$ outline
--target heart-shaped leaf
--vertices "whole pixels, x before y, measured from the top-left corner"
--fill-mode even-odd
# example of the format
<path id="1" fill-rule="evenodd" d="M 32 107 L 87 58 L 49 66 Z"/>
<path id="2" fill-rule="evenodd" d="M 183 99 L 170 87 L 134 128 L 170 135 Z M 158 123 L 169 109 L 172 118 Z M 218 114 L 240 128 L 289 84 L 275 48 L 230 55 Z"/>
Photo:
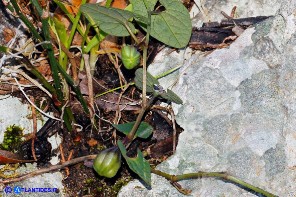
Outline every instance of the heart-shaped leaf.
<path id="1" fill-rule="evenodd" d="M 132 3 L 133 8 L 133 12 L 138 22 L 142 23 L 147 24 L 148 16 L 148 10 L 153 11 L 156 4 L 158 0 L 130 0 L 131 5 Z"/>
<path id="2" fill-rule="evenodd" d="M 183 4 L 178 0 L 159 0 L 161 4 L 165 7 L 165 11 L 161 12 L 157 14 L 152 14 L 151 19 L 151 36 L 168 45 L 173 47 L 180 48 L 185 47 L 188 43 L 191 36 L 192 26 L 189 14 L 187 10 Z M 133 10 L 135 17 L 137 21 L 143 29 L 146 29 L 147 24 L 148 10 L 153 11 L 155 4 L 158 1 L 153 0 L 150 2 L 146 0 L 130 0 L 133 6 Z"/>
<path id="3" fill-rule="evenodd" d="M 192 26 L 189 14 L 187 10 L 183 4 L 178 0 L 160 0 L 160 3 L 164 6 L 166 10 L 158 14 L 151 16 L 151 35 L 160 41 L 168 45 L 173 47 L 180 48 L 185 47 L 188 43 L 191 36 Z"/>
<path id="4" fill-rule="evenodd" d="M 139 137 L 145 139 L 149 137 L 152 133 L 153 132 L 153 128 L 152 126 L 145 122 L 141 122 L 137 130 L 134 138 Z M 113 124 L 113 128 L 114 127 L 119 131 L 125 134 L 126 135 L 128 135 L 132 129 L 135 123 L 136 122 L 127 122 L 129 123 L 121 124 Z"/>
<path id="5" fill-rule="evenodd" d="M 150 74 L 147 71 L 146 87 L 147 85 L 146 90 L 149 94 L 150 93 L 154 92 L 154 86 L 155 84 L 159 84 L 158 80 Z M 135 85 L 141 90 L 142 90 L 143 84 L 143 70 L 144 69 L 140 68 L 136 70 L 135 75 Z"/>
<path id="6" fill-rule="evenodd" d="M 80 9 L 83 14 L 91 21 L 94 21 L 95 24 L 98 25 L 101 30 L 109 34 L 116 36 L 128 36 L 130 35 L 126 27 L 126 25 L 129 27 L 132 32 L 135 32 L 135 28 L 133 24 L 129 21 L 133 17 L 133 13 L 126 10 L 124 10 L 113 8 L 108 8 L 101 6 L 97 4 L 91 4 L 87 3 L 87 4 L 82 5 Z"/>
<path id="7" fill-rule="evenodd" d="M 150 186 L 151 186 L 151 170 L 149 162 L 144 158 L 142 152 L 138 149 L 137 153 L 137 157 L 133 158 L 128 157 L 126 154 L 126 149 L 123 144 L 119 139 L 117 142 L 117 144 L 118 146 L 130 169 L 138 175 L 146 183 Z"/>

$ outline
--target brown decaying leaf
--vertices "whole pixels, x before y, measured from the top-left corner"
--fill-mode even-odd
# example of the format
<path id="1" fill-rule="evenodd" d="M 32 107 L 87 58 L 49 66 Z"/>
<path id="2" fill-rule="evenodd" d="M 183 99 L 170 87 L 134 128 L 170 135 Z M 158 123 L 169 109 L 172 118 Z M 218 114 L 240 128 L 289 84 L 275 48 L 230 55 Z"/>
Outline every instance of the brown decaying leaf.
<path id="1" fill-rule="evenodd" d="M 91 147 L 96 146 L 98 143 L 98 141 L 93 138 L 91 138 L 91 139 L 87 141 L 88 145 Z"/>
<path id="2" fill-rule="evenodd" d="M 15 31 L 14 30 L 7 27 L 6 26 L 3 30 L 3 32 L 2 32 L 5 44 L 9 42 L 15 35 Z"/>
<path id="3" fill-rule="evenodd" d="M 36 67 L 36 68 L 46 79 L 50 80 L 52 78 L 51 73 L 51 69 L 47 59 L 43 59 L 45 60 L 42 60 L 39 62 L 38 63 Z"/>
<path id="4" fill-rule="evenodd" d="M 77 14 L 78 11 L 81 4 L 81 0 L 65 0 L 64 3 L 65 1 L 64 5 L 68 12 L 72 14 Z"/>
<path id="5" fill-rule="evenodd" d="M 23 157 L 22 156 L 8 151 L 2 150 L 0 150 L 0 164 L 17 163 L 27 163 L 35 161 L 33 160 L 27 160 L 23 159 Z"/>
<path id="6" fill-rule="evenodd" d="M 114 36 L 110 35 L 107 35 L 104 40 L 100 43 L 100 49 L 98 53 L 103 54 L 107 53 L 114 52 L 118 53 L 120 48 L 119 47 L 117 44 L 117 42 L 118 38 Z"/>
<path id="7" fill-rule="evenodd" d="M 121 9 L 125 9 L 127 5 L 127 1 L 125 0 L 113 0 L 112 5 L 111 3 L 111 7 Z M 93 4 L 97 3 L 97 0 L 89 0 L 88 3 L 93 3 Z M 102 5 L 100 6 L 105 6 L 106 4 L 106 0 L 104 1 L 98 4 Z"/>
<path id="8" fill-rule="evenodd" d="M 126 0 L 114 0 L 111 5 L 113 8 L 124 9 L 126 8 L 127 4 Z"/>

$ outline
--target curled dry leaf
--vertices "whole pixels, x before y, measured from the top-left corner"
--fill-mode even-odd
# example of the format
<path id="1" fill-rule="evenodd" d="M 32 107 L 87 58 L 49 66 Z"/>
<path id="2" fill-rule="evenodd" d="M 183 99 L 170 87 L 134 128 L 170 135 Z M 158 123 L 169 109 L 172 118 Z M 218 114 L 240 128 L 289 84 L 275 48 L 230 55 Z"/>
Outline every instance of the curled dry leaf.
<path id="1" fill-rule="evenodd" d="M 17 163 L 27 163 L 35 161 L 33 160 L 25 160 L 22 156 L 8 151 L 2 150 L 0 150 L 0 164 Z"/>

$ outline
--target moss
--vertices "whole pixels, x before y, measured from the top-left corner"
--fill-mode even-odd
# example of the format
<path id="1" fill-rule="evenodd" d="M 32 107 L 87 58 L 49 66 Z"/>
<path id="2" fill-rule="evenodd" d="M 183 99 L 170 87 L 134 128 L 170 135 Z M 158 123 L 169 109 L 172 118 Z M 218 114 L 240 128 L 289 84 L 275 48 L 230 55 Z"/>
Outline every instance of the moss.
<path id="1" fill-rule="evenodd" d="M 117 194 L 123 186 L 127 184 L 129 181 L 130 183 L 131 177 L 127 176 L 129 177 L 122 177 L 116 181 L 113 187 L 112 188 L 113 191 Z"/>
<path id="2" fill-rule="evenodd" d="M 122 187 L 123 186 L 127 184 L 131 179 L 132 178 L 128 175 L 123 175 L 123 177 L 118 178 L 112 186 L 111 184 L 106 182 L 109 179 L 99 179 L 101 180 L 95 179 L 87 179 L 85 180 L 86 186 L 86 188 L 91 186 L 96 185 L 94 192 L 96 193 L 92 193 L 92 195 L 97 196 L 108 196 L 113 197 L 117 196 L 118 193 Z"/>
<path id="3" fill-rule="evenodd" d="M 87 185 L 92 184 L 95 180 L 91 178 L 87 179 L 86 178 L 85 182 Z"/>
<path id="4" fill-rule="evenodd" d="M 8 127 L 7 128 L 4 134 L 4 139 L 2 144 L 0 144 L 1 149 L 2 149 L 14 152 L 17 151 L 18 147 L 20 146 L 23 141 L 22 136 L 23 138 L 23 131 L 24 129 L 18 126 L 14 125 Z"/>

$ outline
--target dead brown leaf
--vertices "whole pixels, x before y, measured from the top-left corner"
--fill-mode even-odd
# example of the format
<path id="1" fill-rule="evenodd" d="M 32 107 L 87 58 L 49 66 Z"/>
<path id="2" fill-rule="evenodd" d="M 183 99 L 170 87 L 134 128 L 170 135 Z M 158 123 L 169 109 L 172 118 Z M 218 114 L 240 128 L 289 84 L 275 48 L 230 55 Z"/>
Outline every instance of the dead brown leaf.
<path id="1" fill-rule="evenodd" d="M 87 141 L 87 144 L 91 147 L 96 146 L 98 143 L 98 141 L 93 138 L 91 138 L 91 139 Z"/>

